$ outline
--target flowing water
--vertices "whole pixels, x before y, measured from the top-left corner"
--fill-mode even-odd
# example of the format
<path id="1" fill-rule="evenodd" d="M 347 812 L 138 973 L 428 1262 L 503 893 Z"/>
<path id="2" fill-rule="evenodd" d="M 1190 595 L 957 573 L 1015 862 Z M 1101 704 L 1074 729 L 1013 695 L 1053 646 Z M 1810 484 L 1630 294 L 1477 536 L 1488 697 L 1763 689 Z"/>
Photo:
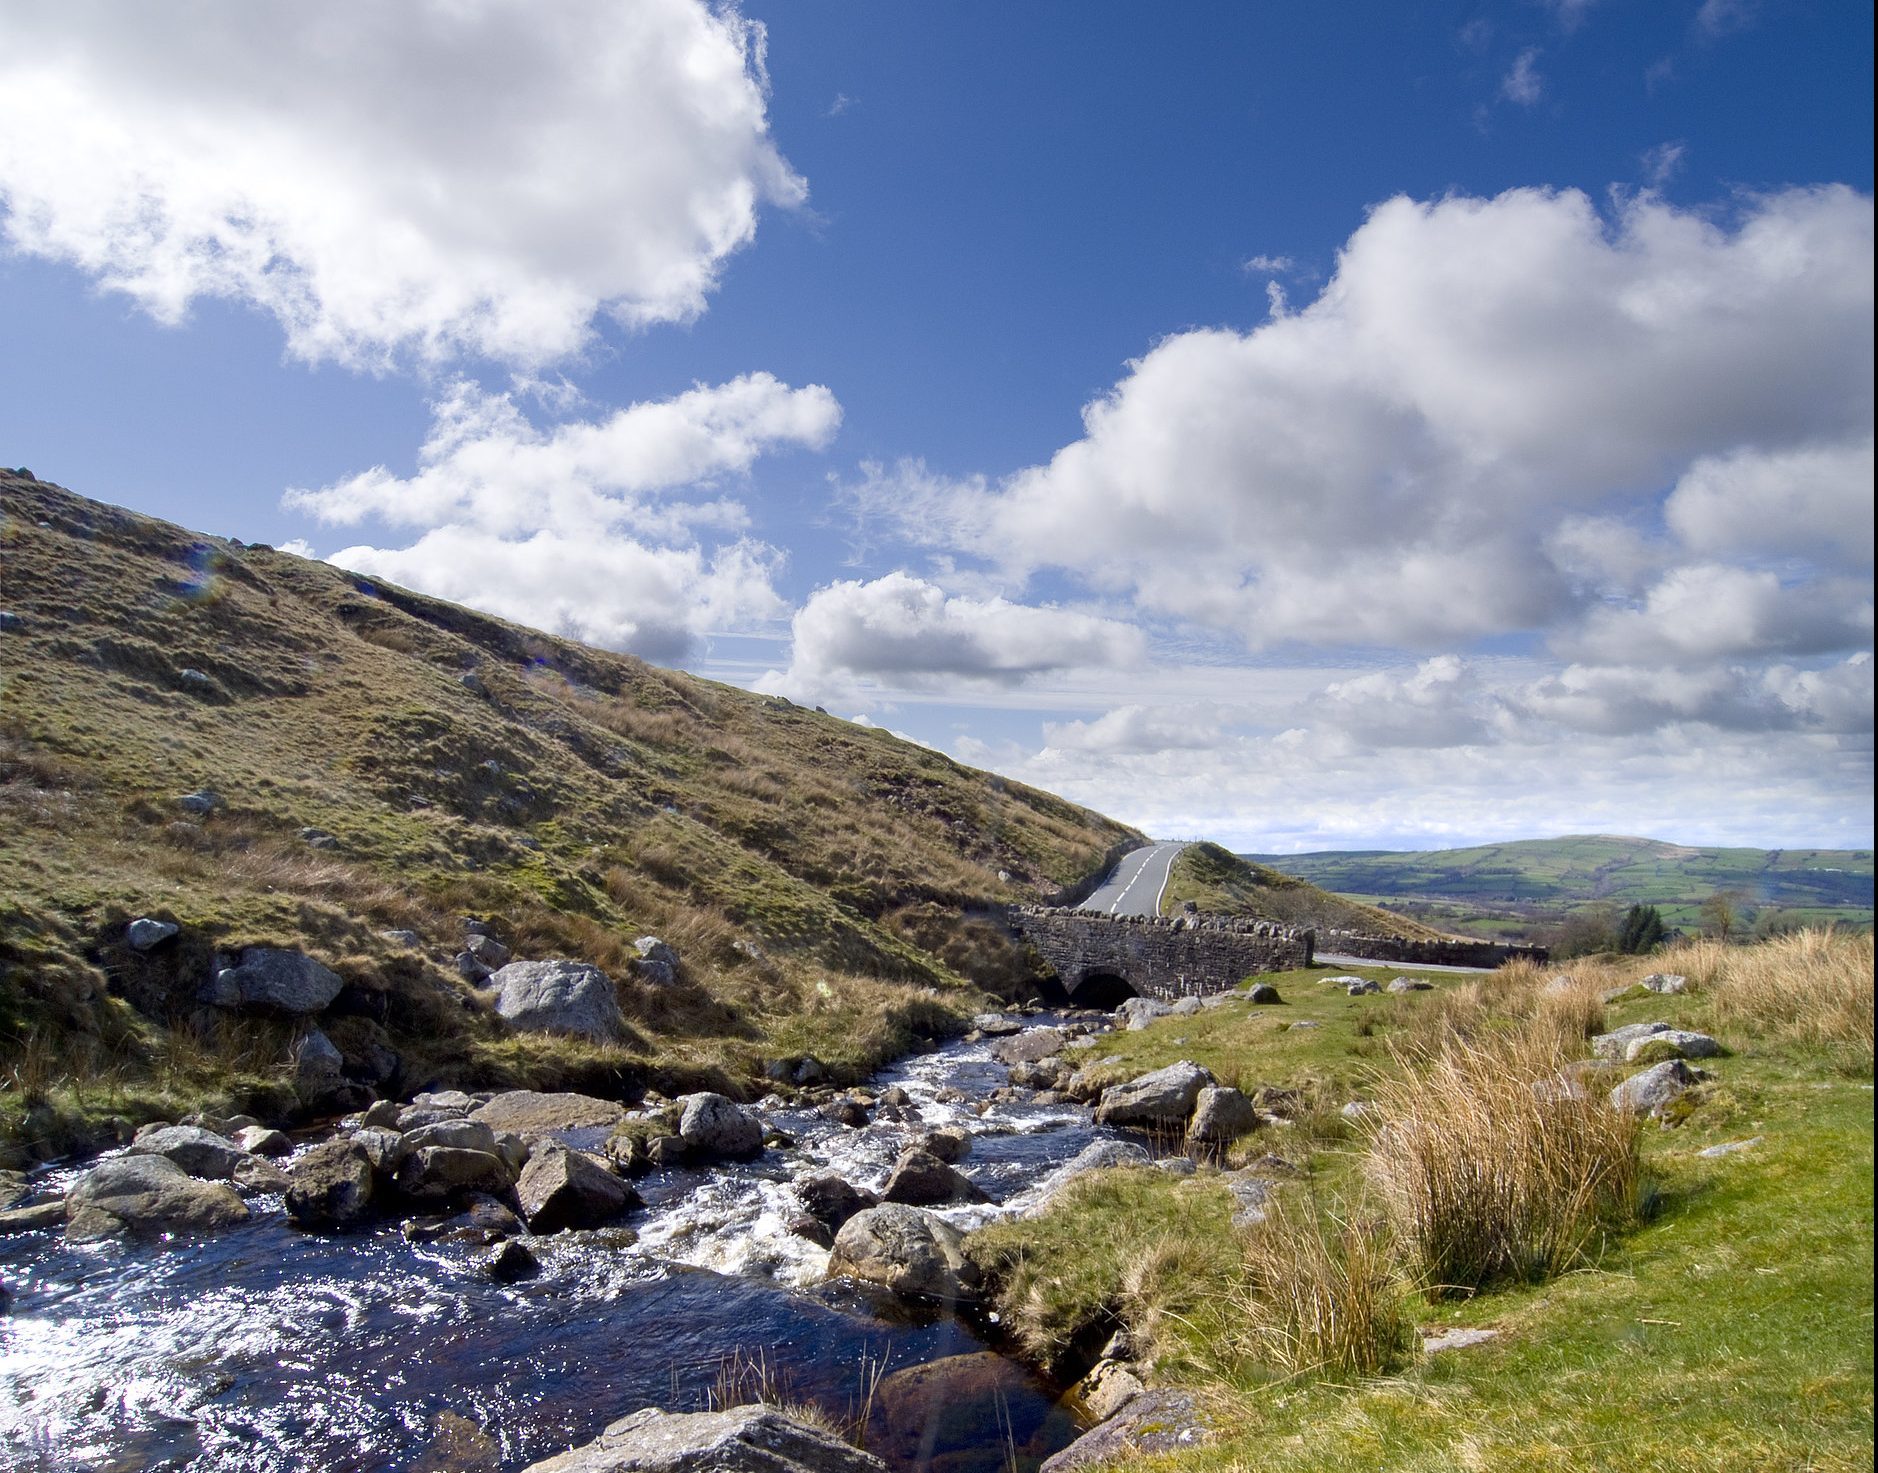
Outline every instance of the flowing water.
<path id="1" fill-rule="evenodd" d="M 610 1421 L 642 1406 L 700 1410 L 735 1359 L 758 1367 L 776 1389 L 841 1416 L 859 1409 L 870 1368 L 894 1372 L 945 1357 L 971 1355 L 986 1402 L 942 1434 L 877 1425 L 869 1443 L 908 1473 L 943 1455 L 947 1473 L 1028 1467 L 1076 1435 L 1048 1385 L 988 1355 L 982 1330 L 938 1311 L 918 1312 L 849 1286 L 821 1284 L 827 1253 L 787 1230 L 793 1177 L 827 1165 L 857 1184 L 878 1189 L 905 1139 L 923 1128 L 958 1123 L 973 1132 L 973 1149 L 960 1168 L 1000 1203 L 1101 1135 L 1082 1107 L 997 1103 L 985 1115 L 935 1097 L 950 1088 L 978 1100 L 1007 1079 L 983 1042 L 954 1044 L 883 1073 L 875 1087 L 902 1086 L 917 1106 L 918 1121 L 845 1129 L 803 1112 L 764 1112 L 798 1144 L 746 1166 L 661 1172 L 638 1183 L 648 1208 L 626 1220 L 639 1234 L 567 1233 L 531 1240 L 543 1272 L 515 1286 L 492 1283 L 472 1248 L 406 1243 L 394 1222 L 344 1238 L 303 1234 L 287 1225 L 277 1198 L 254 1200 L 255 1220 L 240 1228 L 175 1245 L 67 1245 L 56 1231 L 0 1238 L 0 1275 L 13 1299 L 0 1324 L 0 1468 L 285 1473 L 291 1470 L 511 1470 L 593 1437 Z M 944 1213 L 962 1227 L 989 1219 L 998 1209 L 971 1206 Z"/>

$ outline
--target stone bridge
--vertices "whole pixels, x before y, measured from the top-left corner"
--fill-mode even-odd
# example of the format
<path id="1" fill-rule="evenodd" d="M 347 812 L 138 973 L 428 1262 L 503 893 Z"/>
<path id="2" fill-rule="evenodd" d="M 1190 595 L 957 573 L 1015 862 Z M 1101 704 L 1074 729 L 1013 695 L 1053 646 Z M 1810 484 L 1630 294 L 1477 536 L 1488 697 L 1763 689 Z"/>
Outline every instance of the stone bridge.
<path id="1" fill-rule="evenodd" d="M 1012 931 L 1031 943 L 1057 974 L 1072 1004 L 1110 1009 L 1131 995 L 1170 1001 L 1228 991 L 1250 974 L 1308 967 L 1313 959 L 1314 933 L 1257 920 L 1189 915 L 1174 917 L 1113 916 L 1103 912 L 1024 906 L 1011 913 Z"/>

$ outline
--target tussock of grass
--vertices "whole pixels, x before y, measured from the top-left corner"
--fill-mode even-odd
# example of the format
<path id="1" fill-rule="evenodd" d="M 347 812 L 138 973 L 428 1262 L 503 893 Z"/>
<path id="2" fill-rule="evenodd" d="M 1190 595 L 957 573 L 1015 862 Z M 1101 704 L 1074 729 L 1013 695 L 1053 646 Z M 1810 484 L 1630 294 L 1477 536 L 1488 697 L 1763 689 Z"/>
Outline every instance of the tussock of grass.
<path id="1" fill-rule="evenodd" d="M 1280 1197 L 1245 1237 L 1243 1282 L 1231 1293 L 1247 1358 L 1295 1376 L 1374 1376 L 1391 1369 L 1411 1353 L 1416 1340 L 1384 1225 L 1356 1214 L 1338 1220 L 1293 1197 Z"/>
<path id="2" fill-rule="evenodd" d="M 1612 1109 L 1601 1093 L 1571 1088 L 1563 1072 L 1568 1059 L 1551 1038 L 1526 1034 L 1477 1044 L 1457 1040 L 1435 1058 L 1380 1082 L 1364 1166 L 1399 1235 L 1422 1286 L 1432 1298 L 1473 1291 L 1497 1282 L 1544 1280 L 1595 1256 L 1609 1235 L 1636 1225 L 1639 1188 L 1638 1122 Z"/>
<path id="3" fill-rule="evenodd" d="M 1802 931 L 1744 949 L 1702 942 L 1673 958 L 1712 998 L 1715 1022 L 1751 1033 L 1829 1049 L 1847 1064 L 1869 1075 L 1874 1065 L 1874 949 L 1872 933 L 1854 934 L 1830 931 Z"/>

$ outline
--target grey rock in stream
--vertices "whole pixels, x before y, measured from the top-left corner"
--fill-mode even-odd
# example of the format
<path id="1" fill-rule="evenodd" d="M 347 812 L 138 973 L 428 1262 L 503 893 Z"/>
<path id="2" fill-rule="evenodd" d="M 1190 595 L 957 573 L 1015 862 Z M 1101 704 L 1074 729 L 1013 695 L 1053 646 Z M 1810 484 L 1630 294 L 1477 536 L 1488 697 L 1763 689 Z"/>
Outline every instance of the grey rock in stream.
<path id="1" fill-rule="evenodd" d="M 702 1092 L 686 1096 L 677 1132 L 692 1151 L 708 1156 L 730 1159 L 747 1159 L 762 1153 L 764 1130 L 761 1121 L 721 1094 Z"/>
<path id="2" fill-rule="evenodd" d="M 1173 1127 L 1184 1128 L 1202 1089 L 1216 1082 L 1210 1072 L 1195 1063 L 1184 1060 L 1104 1090 L 1096 1110 L 1096 1123 L 1122 1126 Z"/>
<path id="3" fill-rule="evenodd" d="M 919 1208 L 898 1204 L 885 1204 L 860 1212 L 847 1221 L 836 1236 L 827 1271 L 830 1278 L 848 1275 L 905 1295 L 950 1302 L 975 1298 L 979 1282 L 978 1269 L 964 1256 L 961 1232 L 943 1220 Z"/>
<path id="4" fill-rule="evenodd" d="M 599 1226 L 640 1203 L 637 1191 L 584 1154 L 553 1145 L 538 1152 L 523 1171 L 517 1186 L 518 1201 L 531 1230 L 539 1234 Z"/>
<path id="5" fill-rule="evenodd" d="M 162 1157 L 172 1162 L 190 1176 L 209 1179 L 226 1180 L 233 1177 L 237 1169 L 248 1154 L 227 1139 L 206 1129 L 185 1125 L 173 1125 L 140 1134 L 128 1149 L 130 1154 Z"/>
<path id="6" fill-rule="evenodd" d="M 250 1212 L 232 1186 L 193 1179 L 177 1163 L 158 1155 L 125 1156 L 96 1165 L 72 1187 L 64 1202 L 68 1237 L 78 1241 L 118 1236 L 206 1232 L 247 1221 Z"/>
<path id="7" fill-rule="evenodd" d="M 299 1226 L 317 1229 L 347 1230 L 363 1225 L 369 1217 L 374 1188 L 374 1166 L 366 1150 L 354 1140 L 339 1138 L 316 1147 L 294 1164 L 291 1184 L 284 1201 L 289 1218 Z"/>
<path id="8" fill-rule="evenodd" d="M 804 1425 L 767 1406 L 748 1405 L 717 1412 L 671 1413 L 650 1407 L 612 1423 L 592 1442 L 530 1465 L 523 1473 L 887 1473 L 886 1464 L 825 1431 Z"/>
<path id="9" fill-rule="evenodd" d="M 473 1111 L 471 1117 L 495 1130 L 525 1136 L 613 1126 L 626 1117 L 625 1107 L 617 1102 L 579 1093 L 515 1090 L 499 1094 Z"/>

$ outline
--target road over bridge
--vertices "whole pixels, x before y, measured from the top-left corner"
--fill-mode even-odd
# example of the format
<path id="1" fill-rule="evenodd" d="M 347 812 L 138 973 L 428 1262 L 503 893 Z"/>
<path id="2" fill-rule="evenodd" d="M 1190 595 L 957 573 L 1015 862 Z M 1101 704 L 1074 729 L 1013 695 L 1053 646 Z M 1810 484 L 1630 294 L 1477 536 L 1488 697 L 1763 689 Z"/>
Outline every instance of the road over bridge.
<path id="1" fill-rule="evenodd" d="M 1035 947 L 1056 973 L 1073 1005 L 1111 1008 L 1132 995 L 1170 1001 L 1228 991 L 1249 975 L 1310 966 L 1314 943 L 1314 933 L 1257 920 L 1186 915 L 1169 919 L 1141 915 L 1117 916 L 1098 911 L 1026 907 L 1012 913 L 1013 929 Z"/>

